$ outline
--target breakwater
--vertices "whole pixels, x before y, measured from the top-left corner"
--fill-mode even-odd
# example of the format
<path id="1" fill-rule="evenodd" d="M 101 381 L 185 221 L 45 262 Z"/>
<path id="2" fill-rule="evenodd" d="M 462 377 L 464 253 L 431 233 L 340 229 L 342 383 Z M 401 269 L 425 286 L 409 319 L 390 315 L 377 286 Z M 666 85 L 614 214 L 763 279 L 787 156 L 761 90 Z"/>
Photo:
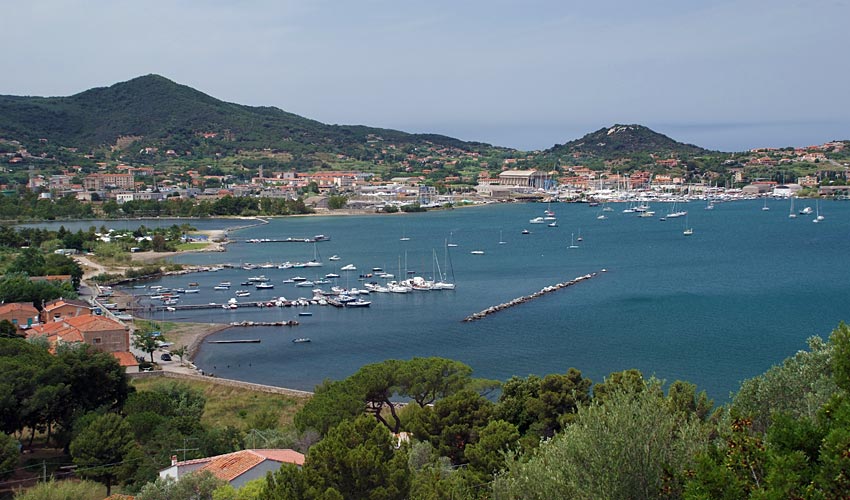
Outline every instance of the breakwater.
<path id="1" fill-rule="evenodd" d="M 525 303 L 542 296 L 576 284 L 580 282 L 597 276 L 596 272 L 580 276 L 568 281 L 559 283 L 545 287 L 537 292 L 516 298 L 504 303 L 493 306 L 468 316 L 461 321 L 465 322 L 470 322 L 482 319 L 487 316 L 512 307 Z M 607 271 L 603 268 L 602 272 Z"/>
<path id="2" fill-rule="evenodd" d="M 251 321 L 231 322 L 230 326 L 234 327 L 238 327 L 273 326 L 295 326 L 299 325 L 299 322 L 294 320 L 287 321 L 263 322 Z"/>

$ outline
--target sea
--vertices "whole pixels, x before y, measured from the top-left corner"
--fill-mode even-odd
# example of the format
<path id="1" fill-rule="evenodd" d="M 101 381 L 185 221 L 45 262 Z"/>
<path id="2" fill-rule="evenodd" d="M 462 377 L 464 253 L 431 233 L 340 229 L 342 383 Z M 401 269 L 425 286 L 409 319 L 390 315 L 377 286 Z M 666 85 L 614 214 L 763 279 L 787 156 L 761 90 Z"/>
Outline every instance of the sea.
<path id="1" fill-rule="evenodd" d="M 789 217 L 792 208 L 788 200 L 719 202 L 709 211 L 706 202 L 652 204 L 655 217 L 643 218 L 623 212 L 627 205 L 610 203 L 611 212 L 584 204 L 495 204 L 413 214 L 284 218 L 229 233 L 232 242 L 224 253 L 195 253 L 178 256 L 178 262 L 202 265 L 231 264 L 237 267 L 148 281 L 175 289 L 197 281 L 202 292 L 181 297 L 181 303 L 224 303 L 241 287 L 252 292 L 240 302 L 311 296 L 310 290 L 281 282 L 296 275 L 313 280 L 330 273 L 340 274 L 336 286 L 363 288 L 363 276 L 378 268 L 395 275 L 431 277 L 441 273 L 457 285 L 455 290 L 369 295 L 370 307 L 354 309 L 328 307 L 210 309 L 151 313 L 153 320 L 219 322 L 298 320 L 299 326 L 230 328 L 206 340 L 261 340 L 257 343 L 203 344 L 194 361 L 199 368 L 216 376 L 310 391 L 325 379 L 344 379 L 365 364 L 391 359 L 436 356 L 458 360 L 471 366 L 475 377 L 504 381 L 511 377 L 563 373 L 573 366 L 597 383 L 613 372 L 634 368 L 664 381 L 688 380 L 719 403 L 726 402 L 743 380 L 759 375 L 805 347 L 810 336 L 826 337 L 843 320 L 850 319 L 850 202 L 796 200 L 793 214 L 809 205 L 824 218 L 815 224 L 815 214 Z M 591 272 L 595 277 L 469 323 L 461 321 L 468 315 Z M 323 267 L 242 269 L 242 265 L 315 260 L 321 260 Z M 320 234 L 330 239 L 316 243 L 248 243 L 250 239 L 310 238 Z M 276 288 L 258 291 L 239 284 L 262 273 Z M 557 227 L 529 223 L 548 208 L 557 214 Z M 222 220 L 204 223 L 205 229 L 245 223 Z M 233 282 L 230 291 L 214 291 L 213 286 L 223 281 Z M 673 211 L 687 210 L 687 216 L 660 220 Z M 340 267 L 351 264 L 358 270 L 341 272 Z M 292 343 L 294 338 L 310 338 L 310 343 Z M 151 293 L 146 289 L 126 289 L 134 293 Z"/>

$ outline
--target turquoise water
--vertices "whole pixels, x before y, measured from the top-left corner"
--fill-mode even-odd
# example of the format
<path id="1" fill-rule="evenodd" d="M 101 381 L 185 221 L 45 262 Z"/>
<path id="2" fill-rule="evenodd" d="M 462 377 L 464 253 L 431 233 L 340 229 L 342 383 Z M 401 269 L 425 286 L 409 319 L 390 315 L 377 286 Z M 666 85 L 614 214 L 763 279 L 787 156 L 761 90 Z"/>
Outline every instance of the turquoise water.
<path id="1" fill-rule="evenodd" d="M 222 377 L 309 390 L 325 378 L 344 379 L 366 363 L 417 356 L 443 356 L 472 365 L 476 376 L 504 380 L 511 376 L 563 372 L 574 366 L 596 382 L 613 371 L 635 368 L 670 382 L 679 379 L 692 382 L 721 402 L 745 379 L 757 375 L 804 347 L 810 335 L 826 336 L 841 321 L 849 318 L 850 270 L 845 262 L 850 245 L 850 202 L 822 202 L 823 223 L 813 224 L 811 215 L 788 219 L 789 202 L 771 201 L 771 211 L 762 211 L 762 201 L 723 203 L 708 212 L 700 202 L 688 203 L 689 217 L 659 221 L 673 206 L 655 204 L 656 218 L 640 219 L 616 206 L 607 220 L 598 220 L 599 209 L 580 204 L 553 204 L 560 227 L 528 224 L 529 219 L 543 214 L 544 204 L 506 204 L 419 214 L 389 216 L 288 218 L 232 233 L 234 239 L 330 236 L 333 240 L 315 245 L 302 243 L 232 244 L 226 253 L 185 255 L 180 261 L 199 264 L 310 260 L 318 249 L 324 268 L 229 270 L 162 279 L 159 283 L 176 288 L 197 280 L 203 293 L 184 296 L 182 303 L 225 302 L 247 277 L 265 273 L 277 285 L 273 291 L 253 291 L 250 299 L 309 296 L 310 290 L 280 283 L 282 279 L 298 275 L 311 279 L 336 271 L 341 286 L 361 286 L 355 276 L 378 266 L 396 274 L 411 269 L 430 276 L 435 252 L 444 268 L 444 241 L 451 236 L 450 263 L 458 290 L 371 295 L 372 306 L 362 310 L 312 306 L 312 317 L 298 317 L 294 308 L 187 311 L 156 313 L 156 319 L 194 321 L 269 321 L 298 319 L 302 324 L 294 328 L 235 328 L 216 335 L 213 339 L 260 338 L 261 344 L 204 344 L 195 360 L 198 367 Z M 553 284 L 605 268 L 597 277 L 472 323 L 460 322 L 467 315 Z M 211 286 L 226 279 L 234 283 L 231 291 L 213 291 Z M 583 237 L 578 249 L 569 249 L 571 235 Z M 350 274 L 338 270 L 344 264 L 355 264 L 359 270 Z M 294 337 L 311 337 L 310 344 L 292 344 Z M 682 236 L 685 225 L 695 228 L 693 237 Z M 342 258 L 335 263 L 326 259 L 335 253 Z M 470 250 L 483 250 L 485 255 L 471 255 Z"/>

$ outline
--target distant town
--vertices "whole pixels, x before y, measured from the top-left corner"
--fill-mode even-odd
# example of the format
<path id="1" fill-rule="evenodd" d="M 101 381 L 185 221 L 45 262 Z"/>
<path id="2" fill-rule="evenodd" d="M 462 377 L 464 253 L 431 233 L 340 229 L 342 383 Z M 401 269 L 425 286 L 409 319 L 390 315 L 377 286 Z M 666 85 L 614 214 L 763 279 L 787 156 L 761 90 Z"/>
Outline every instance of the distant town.
<path id="1" fill-rule="evenodd" d="M 160 202 L 168 200 L 216 201 L 225 197 L 294 200 L 303 198 L 308 208 L 317 212 L 336 210 L 396 211 L 411 206 L 425 208 L 500 201 L 627 201 L 635 199 L 669 199 L 719 197 L 794 196 L 848 198 L 848 154 L 845 140 L 800 148 L 763 148 L 735 154 L 723 153 L 722 170 L 695 172 L 692 166 L 701 160 L 649 154 L 650 164 L 628 171 L 618 171 L 623 161 L 609 161 L 601 166 L 585 153 L 574 153 L 551 168 L 532 168 L 540 161 L 532 154 L 495 160 L 468 150 L 446 147 L 418 148 L 395 159 L 404 175 L 389 176 L 363 170 L 326 169 L 300 172 L 294 169 L 266 168 L 262 164 L 255 168 L 181 167 L 178 161 L 152 165 L 122 162 L 120 154 L 112 161 L 94 161 L 94 155 L 82 155 L 87 165 L 61 165 L 47 153 L 33 155 L 20 142 L 6 140 L 3 154 L 6 174 L 19 172 L 17 184 L 9 174 L 0 188 L 9 196 L 24 187 L 46 200 L 70 197 L 93 206 L 96 215 L 121 216 L 121 207 L 129 202 Z M 368 139 L 386 156 L 398 147 L 375 136 Z M 251 154 L 272 158 L 281 153 L 262 151 Z M 165 150 L 166 159 L 181 156 L 175 150 Z M 159 154 L 157 148 L 144 148 L 140 154 Z M 595 164 L 592 168 L 581 163 L 584 158 Z M 337 156 L 340 164 L 348 159 L 341 155 Z M 238 165 L 238 157 L 228 163 Z"/>

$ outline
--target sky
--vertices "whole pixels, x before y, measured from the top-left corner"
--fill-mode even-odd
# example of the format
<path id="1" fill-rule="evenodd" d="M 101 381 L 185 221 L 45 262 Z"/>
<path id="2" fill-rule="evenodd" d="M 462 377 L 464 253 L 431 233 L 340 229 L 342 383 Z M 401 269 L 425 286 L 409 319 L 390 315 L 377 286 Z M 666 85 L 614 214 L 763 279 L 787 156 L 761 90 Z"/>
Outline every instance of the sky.
<path id="1" fill-rule="evenodd" d="M 545 149 L 613 124 L 642 124 L 678 140 L 722 151 L 739 151 L 757 147 L 805 146 L 850 137 L 850 65 L 847 59 L 850 0 L 609 0 L 605 2 L 562 0 L 334 0 L 150 0 L 0 0 L 4 20 L 0 29 L 0 95 L 64 96 L 154 73 L 226 101 L 259 106 L 271 106 L 328 124 L 355 124 L 437 134 L 525 150 Z"/>

